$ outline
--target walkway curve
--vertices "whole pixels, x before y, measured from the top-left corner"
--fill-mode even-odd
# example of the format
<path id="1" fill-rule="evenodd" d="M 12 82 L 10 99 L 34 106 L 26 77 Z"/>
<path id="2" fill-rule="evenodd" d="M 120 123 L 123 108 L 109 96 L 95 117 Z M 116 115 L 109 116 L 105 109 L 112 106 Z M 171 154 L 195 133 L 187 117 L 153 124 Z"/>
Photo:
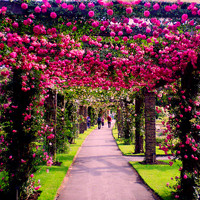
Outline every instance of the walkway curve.
<path id="1" fill-rule="evenodd" d="M 59 190 L 57 200 L 155 200 L 156 196 L 142 182 L 138 175 L 135 171 L 130 165 L 125 157 L 123 157 L 120 151 L 117 146 L 112 134 L 111 128 L 107 128 L 107 123 L 103 128 L 99 129 L 95 129 L 87 138 L 82 146 L 69 174 Z"/>

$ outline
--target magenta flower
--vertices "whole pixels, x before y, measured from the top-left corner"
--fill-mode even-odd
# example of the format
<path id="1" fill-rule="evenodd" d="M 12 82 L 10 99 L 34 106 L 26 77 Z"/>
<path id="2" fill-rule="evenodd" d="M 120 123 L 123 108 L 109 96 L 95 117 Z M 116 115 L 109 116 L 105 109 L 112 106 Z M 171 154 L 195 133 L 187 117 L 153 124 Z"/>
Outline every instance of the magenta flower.
<path id="1" fill-rule="evenodd" d="M 126 8 L 126 12 L 127 14 L 131 14 L 133 10 L 131 9 L 133 8 L 130 7 Z"/>
<path id="2" fill-rule="evenodd" d="M 93 17 L 94 15 L 94 11 L 89 11 L 88 13 L 89 17 Z"/>
<path id="3" fill-rule="evenodd" d="M 85 6 L 82 2 L 79 6 L 80 11 L 81 10 L 85 10 Z"/>
<path id="4" fill-rule="evenodd" d="M 110 34 L 110 36 L 113 36 L 111 37 L 115 36 L 115 32 L 111 31 Z"/>
<path id="5" fill-rule="evenodd" d="M 41 8 L 38 6 L 37 7 L 36 6 L 34 10 L 36 13 L 40 13 L 41 12 Z"/>
<path id="6" fill-rule="evenodd" d="M 153 5 L 153 9 L 155 10 L 159 10 L 160 7 L 158 3 L 157 3 Z"/>
<path id="7" fill-rule="evenodd" d="M 185 22 L 188 18 L 188 15 L 187 14 L 183 14 L 182 16 L 182 20 Z"/>
<path id="8" fill-rule="evenodd" d="M 69 6 L 65 3 L 62 3 L 61 6 L 62 8 L 67 9 L 68 7 Z"/>
<path id="9" fill-rule="evenodd" d="M 171 11 L 171 6 L 165 6 L 165 11 L 167 12 Z"/>
<path id="10" fill-rule="evenodd" d="M 61 0 L 56 0 L 56 3 L 59 4 L 63 1 Z"/>
<path id="11" fill-rule="evenodd" d="M 187 175 L 184 175 L 183 178 L 186 179 L 188 178 Z"/>
<path id="12" fill-rule="evenodd" d="M 150 8 L 151 4 L 150 2 L 147 2 L 143 5 L 146 7 Z"/>
<path id="13" fill-rule="evenodd" d="M 88 5 L 89 9 L 90 8 L 95 6 L 94 3 L 89 2 Z"/>
<path id="14" fill-rule="evenodd" d="M 107 12 L 107 14 L 111 16 L 112 14 L 113 16 L 113 10 L 112 9 L 108 9 Z"/>
<path id="15" fill-rule="evenodd" d="M 145 17 L 149 17 L 150 13 L 147 9 L 145 12 L 144 10 L 144 15 Z"/>
<path id="16" fill-rule="evenodd" d="M 22 9 L 27 9 L 28 8 L 28 4 L 24 3 L 22 3 L 21 6 Z"/>
<path id="17" fill-rule="evenodd" d="M 67 7 L 69 11 L 72 11 L 74 8 L 74 6 L 72 5 L 68 5 Z"/>
<path id="18" fill-rule="evenodd" d="M 17 27 L 19 26 L 17 22 L 15 22 L 11 25 L 15 28 L 19 28 Z"/>
<path id="19" fill-rule="evenodd" d="M 55 19 L 57 16 L 58 15 L 54 12 L 51 12 L 50 15 L 51 18 Z"/>

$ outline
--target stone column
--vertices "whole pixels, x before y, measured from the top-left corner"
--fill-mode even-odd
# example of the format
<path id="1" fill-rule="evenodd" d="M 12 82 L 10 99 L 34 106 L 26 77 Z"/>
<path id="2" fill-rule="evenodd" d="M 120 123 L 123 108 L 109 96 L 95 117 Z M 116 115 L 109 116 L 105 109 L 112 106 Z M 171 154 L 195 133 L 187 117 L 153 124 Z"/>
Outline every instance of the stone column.
<path id="1" fill-rule="evenodd" d="M 156 144 L 155 119 L 155 94 L 152 92 L 147 92 L 146 90 L 145 95 L 145 143 L 146 141 L 145 147 L 146 151 L 145 152 L 145 162 L 149 164 L 155 163 L 156 161 Z"/>

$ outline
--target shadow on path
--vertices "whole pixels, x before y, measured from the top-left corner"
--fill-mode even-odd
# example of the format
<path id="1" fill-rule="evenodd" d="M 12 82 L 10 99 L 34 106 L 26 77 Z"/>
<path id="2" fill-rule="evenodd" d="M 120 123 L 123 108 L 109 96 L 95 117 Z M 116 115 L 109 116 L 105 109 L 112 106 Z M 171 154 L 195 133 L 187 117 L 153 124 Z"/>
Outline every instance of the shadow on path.
<path id="1" fill-rule="evenodd" d="M 57 200 L 152 200 L 156 199 L 155 195 L 144 185 L 139 177 L 135 171 L 128 163 L 128 158 L 124 157 L 121 153 L 117 146 L 115 141 L 112 135 L 112 127 L 107 129 L 106 123 L 103 128 L 94 130 L 88 137 L 83 144 L 79 153 L 65 182 L 62 185 L 59 191 Z"/>

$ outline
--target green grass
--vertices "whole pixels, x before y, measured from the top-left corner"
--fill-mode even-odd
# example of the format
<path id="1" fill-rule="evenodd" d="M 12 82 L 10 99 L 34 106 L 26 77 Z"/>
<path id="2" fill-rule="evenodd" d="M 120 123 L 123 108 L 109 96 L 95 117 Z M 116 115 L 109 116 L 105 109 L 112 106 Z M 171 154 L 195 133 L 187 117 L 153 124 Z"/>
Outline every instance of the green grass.
<path id="1" fill-rule="evenodd" d="M 119 138 L 118 137 L 118 131 L 116 127 L 114 126 L 112 130 L 113 134 L 113 136 L 115 139 L 117 144 L 123 155 L 129 156 L 130 155 L 144 155 L 144 153 L 134 154 L 135 149 L 135 145 L 133 144 L 129 145 L 125 145 L 123 139 Z M 157 145 L 156 148 L 156 155 L 165 155 L 165 153 L 162 149 L 161 151 Z M 169 150 L 169 154 L 171 153 Z"/>
<path id="2" fill-rule="evenodd" d="M 138 162 L 130 162 L 131 164 L 136 170 L 142 178 L 147 185 L 152 189 L 164 200 L 172 200 L 173 198 L 172 194 L 171 194 L 173 190 L 173 185 L 177 184 L 176 183 L 175 178 L 176 176 L 180 176 L 179 167 L 181 166 L 181 162 L 180 161 L 176 161 L 172 166 L 168 165 L 145 165 L 141 164 Z M 168 182 L 170 187 L 165 186 Z M 170 162 L 168 161 L 162 161 L 168 163 Z M 171 176 L 174 179 L 172 180 L 171 181 Z"/>
<path id="3" fill-rule="evenodd" d="M 39 200 L 54 200 L 54 199 L 56 195 L 57 191 L 61 185 L 66 174 L 73 161 L 73 159 L 77 152 L 79 148 L 82 144 L 86 137 L 90 134 L 92 130 L 93 130 L 98 126 L 94 126 L 86 131 L 85 132 L 84 134 L 79 134 L 79 138 L 76 139 L 76 144 L 71 144 L 70 147 L 70 152 L 67 154 L 57 154 L 57 161 L 62 162 L 62 166 L 50 166 L 52 167 L 45 166 L 41 166 L 41 167 L 34 175 L 34 176 L 36 183 L 39 179 L 40 180 L 40 184 L 42 187 L 40 189 L 42 192 L 38 199 Z M 47 168 L 49 171 L 49 173 L 47 173 Z"/>

